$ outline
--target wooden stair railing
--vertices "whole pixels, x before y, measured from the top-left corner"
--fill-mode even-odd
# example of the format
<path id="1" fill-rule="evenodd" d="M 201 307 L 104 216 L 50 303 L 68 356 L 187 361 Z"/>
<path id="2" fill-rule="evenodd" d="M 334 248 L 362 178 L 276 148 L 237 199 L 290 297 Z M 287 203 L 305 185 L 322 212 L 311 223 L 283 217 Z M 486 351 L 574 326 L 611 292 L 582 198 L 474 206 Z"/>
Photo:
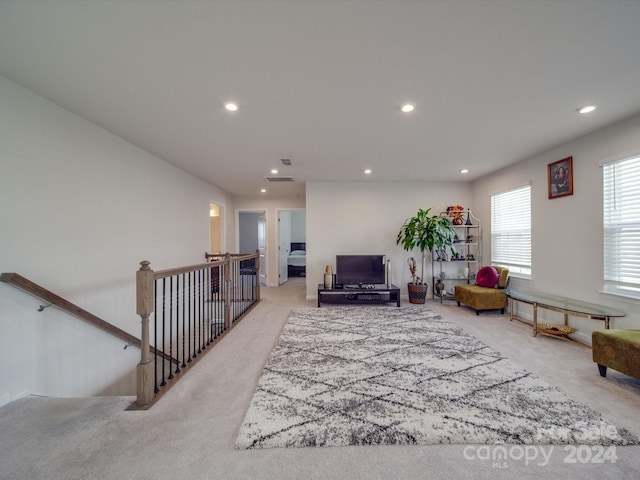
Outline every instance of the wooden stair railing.
<path id="1" fill-rule="evenodd" d="M 41 286 L 16 273 L 2 273 L 0 276 L 0 281 L 7 283 L 49 303 L 68 313 L 97 327 L 119 338 L 127 343 L 127 345 L 132 345 L 140 348 L 142 344 L 141 340 L 134 336 L 61 297 Z M 177 359 L 173 358 L 161 351 L 157 350 L 152 346 L 149 346 L 150 352 L 174 363 L 177 363 Z"/>
<path id="2" fill-rule="evenodd" d="M 148 409 L 166 392 L 217 343 L 260 301 L 260 291 L 257 273 L 259 269 L 259 253 L 253 254 L 205 254 L 206 263 L 157 271 L 152 270 L 149 261 L 140 262 L 141 267 L 136 273 L 136 312 L 141 318 L 141 358 L 137 368 L 136 401 L 128 409 Z M 180 360 L 174 368 L 165 368 L 165 363 L 157 357 L 151 358 L 147 345 L 155 344 Z"/>

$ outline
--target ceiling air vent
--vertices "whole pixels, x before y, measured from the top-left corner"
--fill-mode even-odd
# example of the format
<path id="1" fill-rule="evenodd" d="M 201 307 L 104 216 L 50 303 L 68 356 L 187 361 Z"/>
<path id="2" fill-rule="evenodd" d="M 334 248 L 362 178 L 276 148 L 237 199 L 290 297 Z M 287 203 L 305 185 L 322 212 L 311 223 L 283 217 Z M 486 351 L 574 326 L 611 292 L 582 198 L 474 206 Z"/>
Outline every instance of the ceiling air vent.
<path id="1" fill-rule="evenodd" d="M 282 158 L 281 161 L 282 165 L 287 166 L 291 166 L 292 164 L 291 160 L 286 158 Z"/>
<path id="2" fill-rule="evenodd" d="M 269 182 L 294 182 L 294 180 L 292 177 L 280 176 L 275 177 L 273 176 L 265 176 L 267 177 L 263 177 Z"/>

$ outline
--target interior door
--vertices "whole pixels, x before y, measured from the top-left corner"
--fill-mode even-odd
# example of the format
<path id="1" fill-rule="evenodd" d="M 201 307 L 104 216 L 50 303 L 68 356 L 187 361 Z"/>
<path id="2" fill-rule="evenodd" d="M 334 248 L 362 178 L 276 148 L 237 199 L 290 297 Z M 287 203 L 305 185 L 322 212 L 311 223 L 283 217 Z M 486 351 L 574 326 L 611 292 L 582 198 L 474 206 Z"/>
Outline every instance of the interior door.
<path id="1" fill-rule="evenodd" d="M 259 279 L 261 284 L 266 285 L 267 281 L 266 270 L 266 218 L 265 214 L 261 214 L 258 218 L 258 242 L 259 264 Z"/>
<path id="2" fill-rule="evenodd" d="M 280 211 L 278 214 L 279 236 L 279 243 L 278 247 L 279 257 L 279 284 L 285 283 L 288 279 L 288 257 L 290 252 L 291 238 L 291 212 L 285 211 Z"/>

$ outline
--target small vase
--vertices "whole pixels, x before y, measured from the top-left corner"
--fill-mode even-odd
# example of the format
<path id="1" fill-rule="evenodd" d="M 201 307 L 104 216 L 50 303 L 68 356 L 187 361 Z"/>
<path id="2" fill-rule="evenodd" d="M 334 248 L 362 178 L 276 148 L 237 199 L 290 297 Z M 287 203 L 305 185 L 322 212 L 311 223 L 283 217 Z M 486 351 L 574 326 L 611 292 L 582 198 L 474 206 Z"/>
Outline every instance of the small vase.
<path id="1" fill-rule="evenodd" d="M 327 289 L 332 289 L 333 287 L 333 276 L 332 267 L 328 264 L 325 269 L 324 278 L 324 288 Z"/>
<path id="2" fill-rule="evenodd" d="M 464 277 L 468 279 L 469 277 L 469 267 L 465 267 L 464 270 Z"/>

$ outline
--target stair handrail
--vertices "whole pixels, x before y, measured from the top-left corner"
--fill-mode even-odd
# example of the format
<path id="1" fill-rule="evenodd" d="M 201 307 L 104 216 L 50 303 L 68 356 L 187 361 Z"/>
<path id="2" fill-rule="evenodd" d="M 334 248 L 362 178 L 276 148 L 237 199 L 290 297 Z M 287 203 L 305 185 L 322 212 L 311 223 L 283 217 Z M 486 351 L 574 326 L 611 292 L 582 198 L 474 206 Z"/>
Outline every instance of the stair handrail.
<path id="1" fill-rule="evenodd" d="M 12 272 L 0 274 L 0 281 L 9 284 L 34 296 L 43 300 L 65 312 L 109 333 L 126 342 L 127 346 L 131 345 L 140 348 L 142 344 L 140 339 L 125 331 L 58 295 L 17 273 Z M 178 360 L 168 357 L 170 356 L 152 346 L 150 346 L 150 352 L 160 356 L 175 363 Z M 42 311 L 45 307 L 41 307 L 38 311 Z"/>

